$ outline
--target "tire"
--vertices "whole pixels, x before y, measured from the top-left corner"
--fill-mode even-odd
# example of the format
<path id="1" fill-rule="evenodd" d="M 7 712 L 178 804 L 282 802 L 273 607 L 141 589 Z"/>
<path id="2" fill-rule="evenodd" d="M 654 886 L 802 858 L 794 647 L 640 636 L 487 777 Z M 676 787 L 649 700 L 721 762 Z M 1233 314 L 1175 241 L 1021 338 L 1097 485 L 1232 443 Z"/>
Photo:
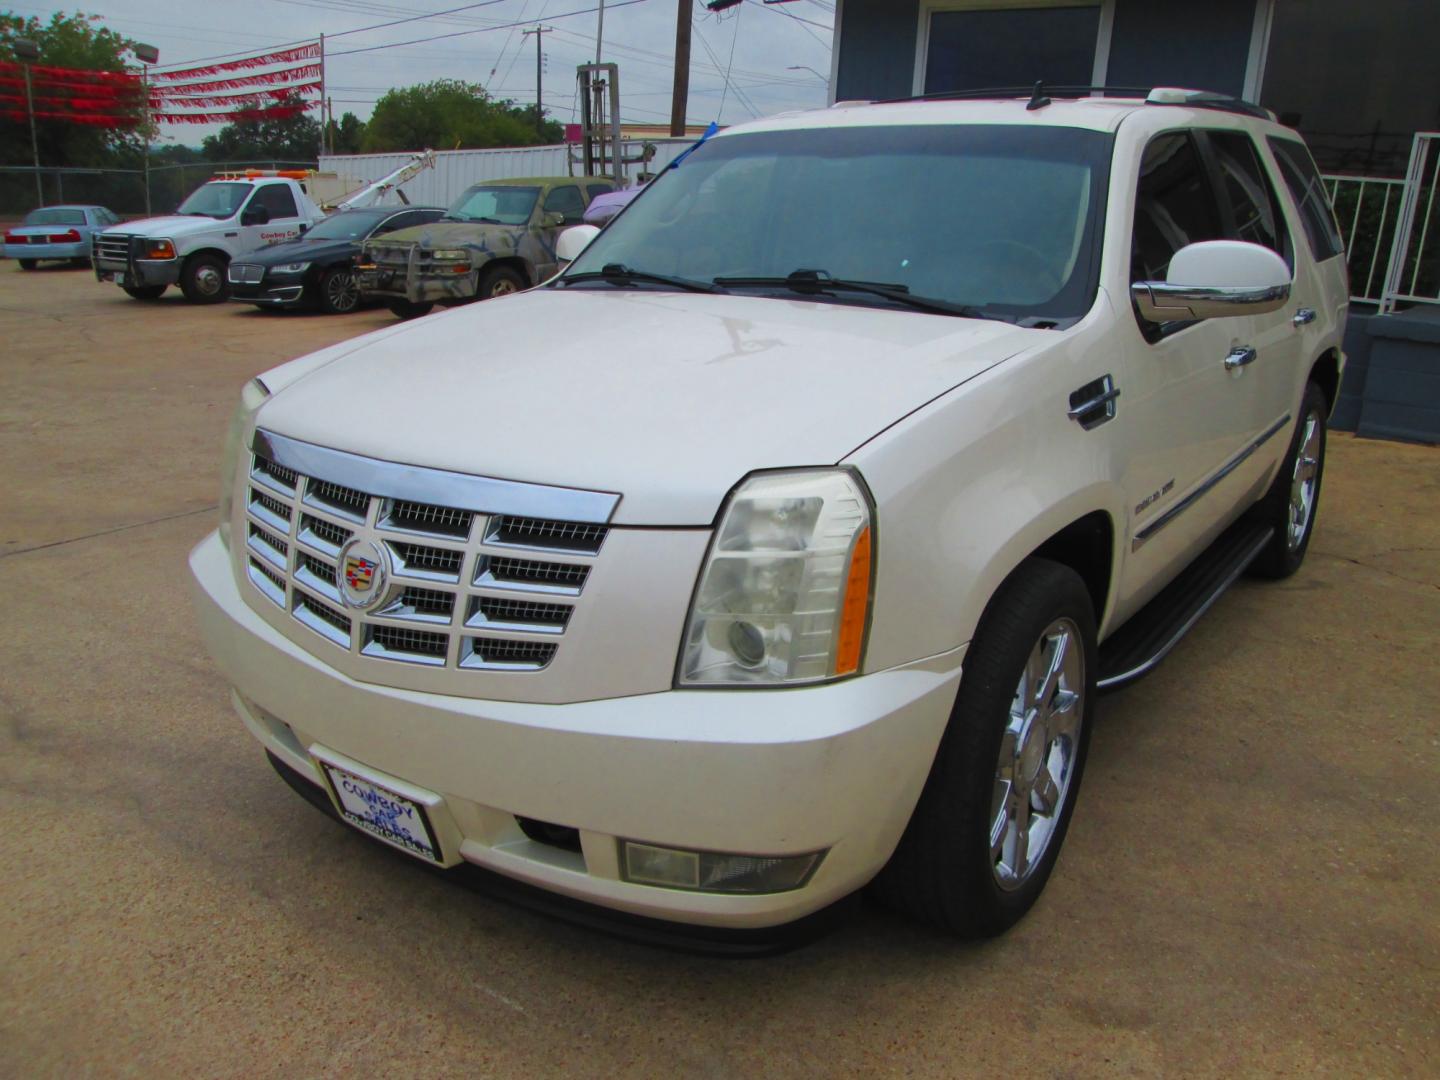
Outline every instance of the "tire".
<path id="1" fill-rule="evenodd" d="M 218 256 L 210 254 L 198 254 L 188 259 L 181 273 L 180 285 L 187 302 L 198 304 L 210 304 L 222 302 L 228 298 L 228 283 L 226 279 L 227 262 Z"/>
<path id="2" fill-rule="evenodd" d="M 127 286 L 123 287 L 123 291 L 133 299 L 149 301 L 157 300 L 167 289 L 166 285 L 141 286 L 137 287 Z"/>
<path id="3" fill-rule="evenodd" d="M 320 309 L 327 314 L 347 314 L 357 309 L 360 303 L 360 293 L 352 272 L 349 267 L 339 266 L 326 271 L 320 279 L 318 288 Z"/>
<path id="4" fill-rule="evenodd" d="M 476 294 L 476 299 L 485 300 L 525 290 L 528 286 L 523 275 L 510 266 L 490 266 L 481 274 Z"/>
<path id="5" fill-rule="evenodd" d="M 32 271 L 36 270 L 39 260 L 22 258 L 17 260 L 22 271 Z"/>
<path id="6" fill-rule="evenodd" d="M 897 911 L 960 937 L 998 935 L 1019 920 L 1036 901 L 1052 871 L 1072 817 L 1088 751 L 1097 667 L 1096 624 L 1090 595 L 1077 573 L 1049 560 L 1033 558 L 1021 565 L 992 598 L 965 658 L 964 673 L 948 726 L 923 792 L 899 846 L 873 887 L 879 898 Z"/>
<path id="7" fill-rule="evenodd" d="M 86 257 L 78 257 L 70 260 L 70 266 L 78 268 L 88 269 L 92 268 L 92 262 L 90 258 Z"/>
<path id="8" fill-rule="evenodd" d="M 1252 511 L 1257 520 L 1273 527 L 1274 533 L 1269 544 L 1251 564 L 1250 570 L 1255 576 L 1276 580 L 1291 576 L 1303 563 L 1314 528 L 1323 477 L 1327 432 L 1328 401 L 1317 383 L 1309 382 L 1305 388 L 1298 420 L 1286 457 L 1270 489 Z"/>
<path id="9" fill-rule="evenodd" d="M 431 302 L 413 302 L 402 300 L 390 301 L 387 306 L 392 313 L 402 320 L 408 320 L 422 316 L 430 312 L 435 305 Z"/>

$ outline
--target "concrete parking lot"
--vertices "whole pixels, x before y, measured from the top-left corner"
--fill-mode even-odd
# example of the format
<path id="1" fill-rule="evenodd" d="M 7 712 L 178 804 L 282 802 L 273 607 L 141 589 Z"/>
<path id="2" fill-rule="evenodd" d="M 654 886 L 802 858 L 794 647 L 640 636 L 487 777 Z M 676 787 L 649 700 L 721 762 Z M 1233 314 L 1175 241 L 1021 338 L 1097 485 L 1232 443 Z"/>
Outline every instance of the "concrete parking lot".
<path id="1" fill-rule="evenodd" d="M 226 689 L 201 647 L 188 601 L 185 554 L 212 525 L 221 437 L 241 383 L 277 362 L 393 321 L 387 311 L 340 318 L 186 306 L 176 293 L 146 305 L 69 268 L 27 273 L 0 261 L 0 585 L 6 629 L 0 692 L 0 1074 L 13 1076 L 353 1074 L 513 1076 L 980 1075 L 1048 1076 L 1297 1074 L 1433 1076 L 1440 1056 L 1440 732 L 1435 691 L 1440 650 L 1440 449 L 1333 437 L 1319 523 L 1306 567 L 1285 584 L 1238 584 L 1152 677 L 1103 701 L 1078 814 L 1049 889 L 1031 916 L 1001 941 L 956 944 L 869 907 L 832 935 L 791 954 L 751 962 L 696 958 L 618 941 L 496 902 L 437 879 L 315 812 L 278 779 L 227 704 Z"/>

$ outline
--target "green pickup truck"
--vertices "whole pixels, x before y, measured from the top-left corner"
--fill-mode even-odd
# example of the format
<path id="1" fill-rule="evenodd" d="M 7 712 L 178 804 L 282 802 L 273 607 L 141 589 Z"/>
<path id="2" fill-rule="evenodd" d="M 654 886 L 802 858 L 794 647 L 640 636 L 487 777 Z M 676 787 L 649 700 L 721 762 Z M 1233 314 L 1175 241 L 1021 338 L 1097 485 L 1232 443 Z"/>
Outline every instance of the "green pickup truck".
<path id="1" fill-rule="evenodd" d="M 563 228 L 582 223 L 584 210 L 592 198 L 615 189 L 612 181 L 598 177 L 540 177 L 487 181 L 472 186 L 435 222 L 378 236 L 364 244 L 355 276 L 363 299 L 387 305 L 401 319 L 426 314 L 437 303 L 451 305 L 513 293 L 534 285 L 556 273 L 555 241 Z"/>

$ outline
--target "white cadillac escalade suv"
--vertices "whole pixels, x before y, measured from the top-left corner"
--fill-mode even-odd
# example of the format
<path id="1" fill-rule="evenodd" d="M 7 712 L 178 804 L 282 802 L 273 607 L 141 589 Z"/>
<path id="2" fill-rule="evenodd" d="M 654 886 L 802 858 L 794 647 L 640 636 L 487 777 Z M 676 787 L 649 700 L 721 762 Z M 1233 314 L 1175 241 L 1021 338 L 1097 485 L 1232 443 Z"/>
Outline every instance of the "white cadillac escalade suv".
<path id="1" fill-rule="evenodd" d="M 1162 89 L 1143 99 L 924 100 L 833 107 L 729 128 L 656 180 L 555 279 L 526 293 L 376 332 L 280 366 L 247 385 L 228 443 L 220 528 L 191 554 L 200 623 L 242 719 L 289 781 L 368 834 L 441 868 L 471 864 L 611 912 L 709 928 L 772 928 L 816 913 L 869 884 L 894 907 L 959 934 L 997 934 L 1031 907 L 1052 870 L 1076 805 L 1098 693 L 1146 672 L 1241 571 L 1281 578 L 1301 565 L 1316 516 L 1328 415 L 1339 387 L 1348 282 L 1339 239 L 1313 163 L 1298 136 L 1252 105 Z"/>

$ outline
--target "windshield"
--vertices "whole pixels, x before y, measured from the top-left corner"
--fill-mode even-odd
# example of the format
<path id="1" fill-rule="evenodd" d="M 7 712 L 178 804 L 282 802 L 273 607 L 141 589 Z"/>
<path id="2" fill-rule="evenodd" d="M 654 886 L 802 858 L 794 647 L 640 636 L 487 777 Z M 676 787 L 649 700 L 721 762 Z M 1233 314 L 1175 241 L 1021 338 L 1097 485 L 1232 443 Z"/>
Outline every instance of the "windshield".
<path id="1" fill-rule="evenodd" d="M 539 187 L 477 185 L 467 190 L 444 216 L 444 220 L 482 222 L 512 225 L 523 225 L 527 223 L 540 191 Z"/>
<path id="2" fill-rule="evenodd" d="M 50 225 L 54 224 L 73 225 L 86 225 L 84 211 L 77 209 L 46 208 L 32 211 L 24 218 L 23 225 Z"/>
<path id="3" fill-rule="evenodd" d="M 309 230 L 304 236 L 309 240 L 340 240 L 355 241 L 363 238 L 382 220 L 389 216 L 389 212 L 381 213 L 369 213 L 361 211 L 338 211 Z"/>
<path id="4" fill-rule="evenodd" d="M 824 271 L 833 278 L 902 287 L 914 296 L 935 299 L 998 317 L 1060 320 L 1080 317 L 1094 300 L 1111 137 L 1103 132 L 1055 127 L 929 125 L 898 127 L 851 127 L 743 134 L 712 139 L 676 169 L 664 173 L 578 257 L 565 277 L 619 265 L 628 269 L 704 282 L 734 278 L 783 278 L 798 270 Z M 849 304 L 891 304 L 890 300 L 863 292 L 836 290 L 824 299 Z M 781 287 L 721 281 L 730 290 L 793 296 Z"/>
<path id="5" fill-rule="evenodd" d="M 240 183 L 214 182 L 203 185 L 194 192 L 179 206 L 177 213 L 183 215 L 210 216 L 219 219 L 229 218 L 237 212 L 252 189 L 252 185 Z"/>

